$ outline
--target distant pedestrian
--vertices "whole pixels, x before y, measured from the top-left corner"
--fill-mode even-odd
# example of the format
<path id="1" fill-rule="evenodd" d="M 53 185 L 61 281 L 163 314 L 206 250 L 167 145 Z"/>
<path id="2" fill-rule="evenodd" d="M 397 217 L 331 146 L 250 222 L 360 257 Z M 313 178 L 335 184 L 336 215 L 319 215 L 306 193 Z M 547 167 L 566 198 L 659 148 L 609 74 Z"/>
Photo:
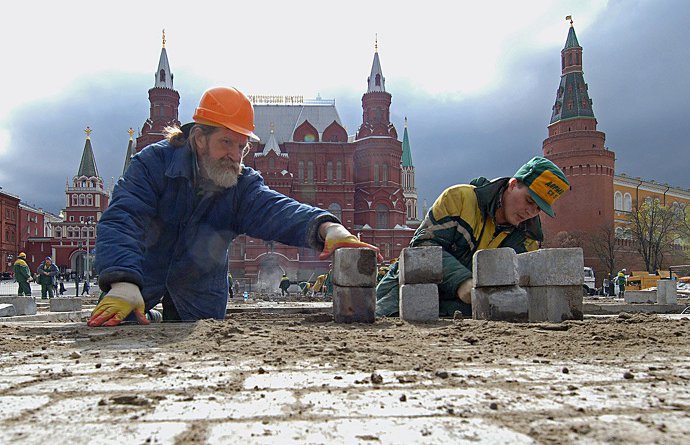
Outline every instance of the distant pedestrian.
<path id="1" fill-rule="evenodd" d="M 59 295 L 62 296 L 66 291 L 66 289 L 64 283 L 64 278 L 61 278 L 59 282 Z"/>
<path id="2" fill-rule="evenodd" d="M 616 281 L 619 287 L 618 296 L 620 298 L 624 298 L 625 287 L 626 283 L 626 277 L 625 275 L 626 269 L 622 269 L 618 274 Z"/>
<path id="3" fill-rule="evenodd" d="M 233 298 L 234 297 L 234 293 L 233 288 L 234 282 L 232 274 L 229 271 L 228 273 L 228 288 L 229 298 Z"/>
<path id="4" fill-rule="evenodd" d="M 48 256 L 39 266 L 37 270 L 37 283 L 41 285 L 41 299 L 54 298 L 55 283 L 56 277 L 60 270 L 53 263 L 51 257 Z"/>
<path id="5" fill-rule="evenodd" d="M 89 280 L 85 280 L 84 282 L 83 289 L 81 294 L 82 296 L 85 292 L 88 295 L 90 295 L 90 285 Z"/>
<path id="6" fill-rule="evenodd" d="M 279 283 L 279 287 L 281 290 L 281 296 L 289 295 L 288 289 L 290 286 L 290 281 L 286 274 L 284 272 Z"/>
<path id="7" fill-rule="evenodd" d="M 18 257 L 13 266 L 14 273 L 15 279 L 18 284 L 18 296 L 31 296 L 31 289 L 29 283 L 31 281 L 33 281 L 30 270 L 26 261 L 26 254 L 22 252 L 18 254 Z"/>

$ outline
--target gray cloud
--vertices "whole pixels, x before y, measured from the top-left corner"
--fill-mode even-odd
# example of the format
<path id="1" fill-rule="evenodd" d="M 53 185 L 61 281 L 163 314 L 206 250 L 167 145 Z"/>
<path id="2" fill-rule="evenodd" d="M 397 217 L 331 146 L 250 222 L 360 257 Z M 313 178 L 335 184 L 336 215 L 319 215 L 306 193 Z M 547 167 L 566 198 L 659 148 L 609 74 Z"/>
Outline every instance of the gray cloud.
<path id="1" fill-rule="evenodd" d="M 600 130 L 606 133 L 608 147 L 616 151 L 616 171 L 685 188 L 690 187 L 690 161 L 687 132 L 689 122 L 687 77 L 690 66 L 684 18 L 690 16 L 690 2 L 632 2 L 612 1 L 599 21 L 577 35 L 584 50 L 584 69 Z M 404 116 L 408 117 L 413 159 L 416 169 L 420 211 L 425 197 L 429 205 L 445 187 L 482 175 L 490 178 L 511 174 L 527 159 L 540 154 L 560 76 L 560 53 L 567 34 L 566 29 L 555 50 L 539 51 L 522 48 L 514 41 L 515 52 L 509 60 L 504 82 L 498 89 L 479 97 L 460 100 L 424 96 L 412 85 L 403 84 L 383 65 L 388 90 L 393 94 L 392 118 L 402 139 Z M 108 184 L 121 173 L 128 140 L 127 129 L 131 126 L 138 130 L 149 115 L 147 92 L 152 78 L 109 73 L 82 80 L 55 99 L 28 104 L 13 114 L 11 119 L 12 151 L 1 159 L 5 190 L 21 196 L 24 201 L 56 212 L 64 206 L 64 181 L 76 174 L 84 144 L 83 128 L 88 125 L 93 129 L 92 142 L 100 174 Z M 362 120 L 361 99 L 368 73 L 362 73 L 361 78 L 351 80 L 356 89 L 322 89 L 322 97 L 336 98 L 340 115 L 349 132 L 354 133 Z M 206 84 L 188 73 L 175 72 L 176 86 L 181 95 L 180 120 L 188 120 Z"/>

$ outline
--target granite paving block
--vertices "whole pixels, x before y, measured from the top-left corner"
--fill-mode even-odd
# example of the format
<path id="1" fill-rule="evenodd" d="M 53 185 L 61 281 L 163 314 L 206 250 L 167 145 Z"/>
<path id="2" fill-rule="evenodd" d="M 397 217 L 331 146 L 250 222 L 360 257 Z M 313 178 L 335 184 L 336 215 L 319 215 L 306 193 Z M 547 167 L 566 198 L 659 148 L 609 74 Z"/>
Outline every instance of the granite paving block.
<path id="1" fill-rule="evenodd" d="M 512 248 L 508 247 L 504 248 L 479 250 L 475 253 L 473 259 L 473 284 L 475 288 L 485 287 L 506 286 L 513 286 L 518 284 L 518 264 L 517 255 Z"/>
<path id="2" fill-rule="evenodd" d="M 358 248 L 340 248 L 335 251 L 334 255 L 333 280 L 333 284 L 342 287 L 375 287 L 377 275 L 377 257 L 376 252 L 370 249 Z"/>
<path id="3" fill-rule="evenodd" d="M 524 289 L 517 286 L 504 286 L 500 287 L 496 287 L 476 288 L 472 289 L 472 314 L 474 319 L 509 321 L 525 322 L 529 320 L 528 310 L 529 306 L 527 293 Z"/>
<path id="4" fill-rule="evenodd" d="M 0 296 L 0 304 L 11 304 L 15 307 L 16 315 L 33 315 L 37 313 L 37 308 L 36 301 L 35 297 L 17 296 Z"/>
<path id="5" fill-rule="evenodd" d="M 405 284 L 400 286 L 399 295 L 399 310 L 400 318 L 406 321 L 435 321 L 439 319 L 439 301 L 438 286 L 432 282 L 425 284 Z"/>
<path id="6" fill-rule="evenodd" d="M 333 314 L 335 323 L 351 323 L 355 322 L 364 323 L 373 323 L 375 320 L 375 313 L 376 301 L 375 288 L 371 287 L 345 287 L 334 285 L 333 296 Z"/>
<path id="7" fill-rule="evenodd" d="M 657 304 L 677 304 L 677 283 L 675 280 L 663 279 L 657 281 Z"/>
<path id="8" fill-rule="evenodd" d="M 529 286 L 565 286 L 578 285 L 582 286 L 583 282 L 583 271 L 584 265 L 583 252 L 581 248 L 553 248 L 549 249 L 541 249 L 531 252 L 523 253 L 524 258 L 519 261 L 526 261 L 520 267 L 520 275 L 529 274 Z"/>
<path id="9" fill-rule="evenodd" d="M 422 246 L 418 247 L 410 247 L 402 249 L 399 259 L 399 281 L 401 285 L 408 284 L 441 283 L 443 274 L 442 269 L 442 248 L 439 246 Z"/>
<path id="10" fill-rule="evenodd" d="M 50 301 L 50 312 L 66 312 L 81 311 L 82 307 L 82 302 L 81 298 L 51 298 Z"/>
<path id="11" fill-rule="evenodd" d="M 525 288 L 528 295 L 529 307 L 529 322 L 541 322 L 545 321 L 554 322 L 560 322 L 566 320 L 583 320 L 583 293 L 582 286 L 575 285 L 573 286 L 553 286 L 531 287 Z"/>
<path id="12" fill-rule="evenodd" d="M 15 316 L 16 314 L 16 310 L 13 304 L 0 304 L 0 317 L 8 317 Z"/>

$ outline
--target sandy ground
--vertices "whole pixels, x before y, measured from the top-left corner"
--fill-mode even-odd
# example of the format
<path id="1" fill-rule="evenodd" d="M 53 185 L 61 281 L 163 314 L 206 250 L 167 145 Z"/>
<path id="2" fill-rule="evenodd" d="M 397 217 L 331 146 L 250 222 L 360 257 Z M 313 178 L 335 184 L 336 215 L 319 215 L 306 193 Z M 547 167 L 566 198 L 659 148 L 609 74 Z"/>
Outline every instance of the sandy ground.
<path id="1" fill-rule="evenodd" d="M 225 321 L 91 328 L 82 323 L 0 323 L 0 443 L 39 443 L 49 441 L 135 443 L 533 443 L 555 444 L 596 443 L 673 444 L 690 443 L 690 319 L 640 314 L 589 318 L 557 324 L 522 324 L 450 319 L 428 324 L 412 324 L 385 318 L 371 325 L 333 323 L 331 314 L 277 314 L 237 313 Z"/>

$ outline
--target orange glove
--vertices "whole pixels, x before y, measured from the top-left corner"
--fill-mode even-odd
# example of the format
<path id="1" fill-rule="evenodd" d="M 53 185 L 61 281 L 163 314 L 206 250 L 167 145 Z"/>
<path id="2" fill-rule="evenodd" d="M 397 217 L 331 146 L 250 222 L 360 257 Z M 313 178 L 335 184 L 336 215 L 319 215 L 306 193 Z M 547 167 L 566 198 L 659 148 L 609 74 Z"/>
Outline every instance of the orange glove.
<path id="1" fill-rule="evenodd" d="M 384 260 L 377 247 L 361 241 L 354 235 L 349 232 L 345 227 L 339 224 L 331 224 L 326 230 L 326 234 L 324 242 L 324 248 L 319 257 L 320 260 L 324 260 L 331 256 L 336 249 L 341 248 L 367 248 L 376 251 L 378 260 L 379 262 Z"/>
<path id="2" fill-rule="evenodd" d="M 98 304 L 92 313 L 87 325 L 91 327 L 102 326 L 114 326 L 119 324 L 133 311 L 139 324 L 150 324 L 144 313 L 145 307 L 144 301 L 138 286 L 132 283 L 124 282 L 112 283 L 111 289 Z"/>

